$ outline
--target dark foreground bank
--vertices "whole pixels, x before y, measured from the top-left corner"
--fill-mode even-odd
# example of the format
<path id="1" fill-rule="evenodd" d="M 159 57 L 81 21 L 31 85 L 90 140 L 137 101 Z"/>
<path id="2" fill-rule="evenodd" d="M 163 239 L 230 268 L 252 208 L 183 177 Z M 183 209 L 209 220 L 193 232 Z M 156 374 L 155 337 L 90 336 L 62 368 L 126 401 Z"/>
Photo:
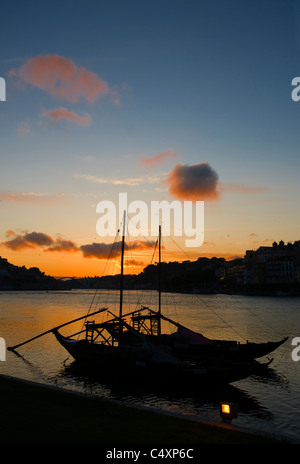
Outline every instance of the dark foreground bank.
<path id="1" fill-rule="evenodd" d="M 137 445 L 170 444 L 174 445 L 231 444 L 278 444 L 285 443 L 270 437 L 257 435 L 235 430 L 221 426 L 214 426 L 131 407 L 124 406 L 110 401 L 89 397 L 6 377 L 0 375 L 0 382 L 1 426 L 0 443 L 5 444 L 73 444 L 121 445 L 132 444 Z"/>

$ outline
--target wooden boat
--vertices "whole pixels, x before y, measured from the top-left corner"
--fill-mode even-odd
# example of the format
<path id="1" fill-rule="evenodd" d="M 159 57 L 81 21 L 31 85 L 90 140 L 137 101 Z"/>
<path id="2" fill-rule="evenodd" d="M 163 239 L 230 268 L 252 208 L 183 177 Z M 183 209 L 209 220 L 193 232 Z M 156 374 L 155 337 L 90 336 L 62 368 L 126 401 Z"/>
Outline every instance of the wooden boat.
<path id="1" fill-rule="evenodd" d="M 248 362 L 268 355 L 272 353 L 284 343 L 288 340 L 288 336 L 278 341 L 271 341 L 258 343 L 252 342 L 241 343 L 234 340 L 222 340 L 210 339 L 181 325 L 170 319 L 160 315 L 161 318 L 166 320 L 178 328 L 176 331 L 170 335 L 164 334 L 153 337 L 149 336 L 152 341 L 156 340 L 156 343 L 169 346 L 174 354 L 183 358 L 196 359 L 206 357 L 217 359 L 231 360 L 239 362 Z M 142 322 L 144 317 L 141 313 L 137 317 Z M 152 310 L 148 309 L 151 313 L 155 313 Z"/>
<path id="2" fill-rule="evenodd" d="M 160 276 L 161 258 L 161 229 L 159 226 L 159 256 L 158 271 L 159 275 L 158 282 L 158 311 L 156 312 L 147 307 L 143 307 L 136 313 L 132 317 L 133 324 L 138 331 L 143 330 L 150 338 L 152 342 L 161 345 L 166 345 L 171 348 L 173 354 L 182 358 L 193 360 L 206 358 L 222 360 L 231 360 L 241 362 L 249 362 L 270 354 L 288 340 L 287 336 L 278 341 L 271 341 L 259 343 L 252 342 L 240 343 L 234 340 L 220 340 L 210 339 L 164 316 L 161 311 L 161 280 Z M 176 327 L 175 333 L 169 334 L 161 334 L 161 319 L 168 321 Z M 147 321 L 151 323 L 147 326 Z"/>
<path id="3" fill-rule="evenodd" d="M 136 344 L 120 343 L 114 346 L 98 343 L 92 343 L 84 339 L 74 340 L 63 336 L 55 329 L 54 334 L 59 342 L 77 362 L 100 377 L 102 372 L 105 377 L 110 376 L 125 380 L 133 380 L 137 383 L 154 383 L 174 385 L 175 381 L 177 388 L 181 383 L 185 388 L 189 386 L 200 388 L 236 382 L 255 374 L 258 375 L 264 373 L 269 363 L 262 364 L 254 362 L 244 363 L 239 363 L 228 361 L 211 360 L 193 361 L 180 359 L 144 340 Z"/>
<path id="4" fill-rule="evenodd" d="M 158 346 L 166 348 L 175 356 L 188 361 L 219 360 L 229 360 L 237 362 L 250 362 L 270 354 L 283 344 L 289 338 L 286 337 L 278 341 L 271 341 L 259 343 L 250 342 L 242 343 L 232 340 L 220 340 L 210 339 L 186 327 L 163 315 L 161 309 L 161 278 L 160 274 L 161 264 L 161 229 L 159 226 L 159 248 L 158 275 L 158 311 L 155 311 L 145 306 L 129 314 L 122 316 L 122 287 L 120 294 L 120 315 L 102 325 L 92 322 L 86 322 L 86 338 L 92 341 L 96 340 L 94 336 L 103 335 L 103 330 L 106 329 L 112 338 L 113 343 L 118 343 L 118 332 L 113 326 L 117 324 L 120 330 L 119 321 L 123 318 L 127 317 L 127 326 L 130 325 L 132 329 L 130 335 L 127 332 L 127 342 L 134 340 L 133 332 L 141 334 L 152 344 Z M 161 325 L 163 319 L 174 326 L 174 332 L 170 334 L 162 334 Z M 121 280 L 123 271 L 123 265 L 121 262 Z M 101 328 L 101 333 L 97 330 Z"/>
<path id="5" fill-rule="evenodd" d="M 127 376 L 133 376 L 138 380 L 150 380 L 178 382 L 182 381 L 195 383 L 200 386 L 217 383 L 229 383 L 243 379 L 250 375 L 259 373 L 270 363 L 262 364 L 253 361 L 257 354 L 269 352 L 274 349 L 275 344 L 258 346 L 252 344 L 246 345 L 240 358 L 227 355 L 241 346 L 233 342 L 217 342 L 206 338 L 187 329 L 164 317 L 161 313 L 161 290 L 159 284 L 159 310 L 156 312 L 145 307 L 127 314 L 123 314 L 123 286 L 124 264 L 125 234 L 125 215 L 124 213 L 121 258 L 120 293 L 119 314 L 115 315 L 105 307 L 91 314 L 106 313 L 107 317 L 105 321 L 100 323 L 87 320 L 83 330 L 68 337 L 64 336 L 59 332 L 60 328 L 87 317 L 81 317 L 49 330 L 21 344 L 10 348 L 12 350 L 47 333 L 53 332 L 58 341 L 77 362 L 91 366 L 98 374 L 102 372 L 110 372 L 124 379 Z M 177 332 L 170 334 L 161 334 L 161 322 L 163 318 L 176 324 Z M 161 231 L 159 229 L 159 274 L 160 268 Z M 74 338 L 80 334 L 85 336 L 81 339 Z"/>
<path id="6" fill-rule="evenodd" d="M 161 291 L 159 283 L 159 309 L 157 313 L 145 307 L 127 314 L 123 314 L 124 238 L 125 234 L 123 229 L 121 260 L 119 316 L 112 314 L 106 307 L 101 310 L 112 317 L 104 322 L 86 321 L 84 331 L 85 339 L 77 340 L 72 337 L 65 337 L 57 330 L 52 330 L 58 341 L 76 361 L 93 367 L 96 371 L 103 370 L 123 376 L 132 376 L 153 381 L 155 378 L 160 381 L 166 380 L 179 383 L 179 379 L 184 379 L 184 383 L 191 381 L 200 385 L 219 383 L 230 383 L 260 372 L 267 365 L 257 363 L 250 359 L 245 362 L 236 361 L 222 358 L 212 351 L 207 353 L 194 350 L 194 343 L 188 343 L 189 350 L 185 350 L 185 345 L 178 342 L 183 336 L 186 340 L 186 335 L 177 334 L 161 334 L 161 322 L 164 317 L 161 313 Z M 161 229 L 159 229 L 159 265 L 161 261 L 160 251 L 161 247 Z M 182 330 L 182 326 L 178 326 L 177 330 Z M 198 337 L 205 339 L 197 333 Z M 213 346 L 211 342 L 208 346 Z"/>

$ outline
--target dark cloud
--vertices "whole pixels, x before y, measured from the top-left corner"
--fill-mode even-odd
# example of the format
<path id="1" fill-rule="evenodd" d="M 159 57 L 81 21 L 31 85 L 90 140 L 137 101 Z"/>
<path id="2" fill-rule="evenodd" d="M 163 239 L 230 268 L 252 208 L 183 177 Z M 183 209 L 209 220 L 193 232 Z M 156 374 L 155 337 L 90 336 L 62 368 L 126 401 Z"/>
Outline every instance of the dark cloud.
<path id="1" fill-rule="evenodd" d="M 12 250 L 15 251 L 27 248 L 34 248 L 34 246 L 25 240 L 23 236 L 18 235 L 12 239 L 6 241 L 2 243 L 3 245 Z"/>
<path id="2" fill-rule="evenodd" d="M 83 257 L 88 258 L 107 259 L 110 257 L 115 257 L 121 255 L 122 246 L 122 242 L 120 241 L 115 243 L 113 248 L 111 242 L 110 244 L 102 243 L 95 243 L 83 245 L 80 248 L 83 253 Z M 125 250 L 139 250 L 150 249 L 155 247 L 156 242 L 152 241 L 148 242 L 144 242 L 137 240 L 130 243 L 125 243 Z"/>
<path id="3" fill-rule="evenodd" d="M 127 244 L 125 244 L 125 249 L 130 250 L 140 249 L 138 250 L 146 249 L 151 249 L 155 247 L 156 243 L 155 241 L 151 241 L 145 242 L 140 240 L 136 240 L 133 242 L 131 242 Z"/>
<path id="4" fill-rule="evenodd" d="M 98 243 L 86 244 L 78 247 L 76 243 L 70 240 L 65 240 L 60 237 L 54 240 L 52 237 L 44 233 L 38 232 L 25 233 L 22 235 L 17 235 L 13 230 L 7 230 L 6 235 L 8 237 L 13 237 L 1 244 L 12 250 L 16 251 L 28 248 L 28 249 L 41 248 L 47 252 L 77 252 L 82 251 L 84 258 L 89 258 L 106 259 L 120 256 L 122 248 L 122 242 L 108 243 Z M 156 241 L 148 241 L 136 240 L 130 243 L 125 242 L 125 250 L 130 251 L 152 249 L 156 246 Z"/>
<path id="5" fill-rule="evenodd" d="M 28 233 L 24 236 L 24 240 L 25 240 L 28 242 L 38 246 L 49 246 L 53 243 L 53 239 L 48 235 L 40 232 L 30 232 L 32 233 Z"/>
<path id="6" fill-rule="evenodd" d="M 209 164 L 205 163 L 195 164 L 190 166 L 177 164 L 171 172 L 165 182 L 169 185 L 169 191 L 170 195 L 178 199 L 183 200 L 204 201 L 217 200 L 220 194 L 218 188 L 218 175 Z"/>
<path id="7" fill-rule="evenodd" d="M 25 233 L 22 235 L 17 235 L 13 230 L 9 230 L 5 233 L 7 237 L 12 237 L 12 238 L 2 243 L 3 245 L 12 250 L 16 251 L 28 248 L 44 248 L 44 251 L 67 251 L 65 252 L 74 251 L 78 251 L 77 245 L 73 242 L 69 240 L 65 240 L 58 238 L 55 240 L 47 234 L 40 232 L 35 232 Z"/>
<path id="8" fill-rule="evenodd" d="M 94 243 L 90 244 L 82 245 L 80 248 L 85 258 L 90 258 L 107 259 L 109 256 L 111 252 L 111 248 L 112 248 L 111 244 L 99 243 Z M 116 245 L 117 249 L 119 246 L 117 243 Z"/>
<path id="9" fill-rule="evenodd" d="M 22 235 L 16 235 L 12 230 L 6 232 L 8 236 L 13 236 L 13 238 L 2 243 L 7 247 L 12 250 L 19 250 L 29 248 L 33 248 L 37 247 L 48 246 L 53 243 L 53 239 L 48 235 L 43 233 L 37 232 L 33 232 Z"/>
<path id="10" fill-rule="evenodd" d="M 53 245 L 45 250 L 45 251 L 56 252 L 75 252 L 79 251 L 79 249 L 76 244 L 76 243 L 70 240 L 64 240 L 60 238 L 58 238 Z"/>

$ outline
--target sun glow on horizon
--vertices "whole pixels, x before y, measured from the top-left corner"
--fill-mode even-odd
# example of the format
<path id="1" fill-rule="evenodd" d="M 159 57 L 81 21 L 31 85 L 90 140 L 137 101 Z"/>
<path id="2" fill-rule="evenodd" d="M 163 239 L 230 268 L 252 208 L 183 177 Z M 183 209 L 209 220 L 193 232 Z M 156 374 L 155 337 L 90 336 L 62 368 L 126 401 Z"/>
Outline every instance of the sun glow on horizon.
<path id="1" fill-rule="evenodd" d="M 64 277 L 89 277 L 120 274 L 121 266 L 120 255 L 112 258 L 102 259 L 95 257 L 85 258 L 79 253 L 69 253 L 65 252 L 53 253 L 48 253 L 34 250 L 17 252 L 8 250 L 1 246 L 0 249 L 0 255 L 5 258 L 12 264 L 20 267 L 24 266 L 27 268 L 36 267 L 47 275 L 59 278 Z M 244 250 L 239 253 L 220 253 L 207 249 L 207 251 L 193 250 L 171 250 L 163 249 L 162 254 L 162 262 L 172 262 L 195 261 L 199 258 L 203 257 L 212 258 L 214 257 L 229 260 L 244 256 Z M 137 274 L 150 264 L 155 264 L 159 261 L 157 251 L 154 255 L 153 250 L 144 251 L 125 252 L 124 261 L 124 274 Z"/>

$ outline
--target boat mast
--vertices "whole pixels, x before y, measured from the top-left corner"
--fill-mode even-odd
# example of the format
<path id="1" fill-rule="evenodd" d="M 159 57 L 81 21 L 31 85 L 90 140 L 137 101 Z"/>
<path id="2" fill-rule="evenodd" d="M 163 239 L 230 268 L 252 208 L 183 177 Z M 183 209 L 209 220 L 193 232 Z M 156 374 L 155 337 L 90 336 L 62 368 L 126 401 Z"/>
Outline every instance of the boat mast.
<path id="1" fill-rule="evenodd" d="M 121 264 L 120 285 L 120 297 L 119 318 L 119 336 L 121 336 L 123 327 L 122 326 L 122 315 L 123 295 L 123 284 L 124 264 L 124 258 L 125 238 L 125 227 L 126 215 L 126 211 L 124 211 L 123 222 L 122 246 L 121 253 Z"/>
<path id="2" fill-rule="evenodd" d="M 162 334 L 161 333 L 161 225 L 159 225 L 159 257 L 158 276 L 158 294 L 159 292 L 158 299 L 158 335 Z"/>

